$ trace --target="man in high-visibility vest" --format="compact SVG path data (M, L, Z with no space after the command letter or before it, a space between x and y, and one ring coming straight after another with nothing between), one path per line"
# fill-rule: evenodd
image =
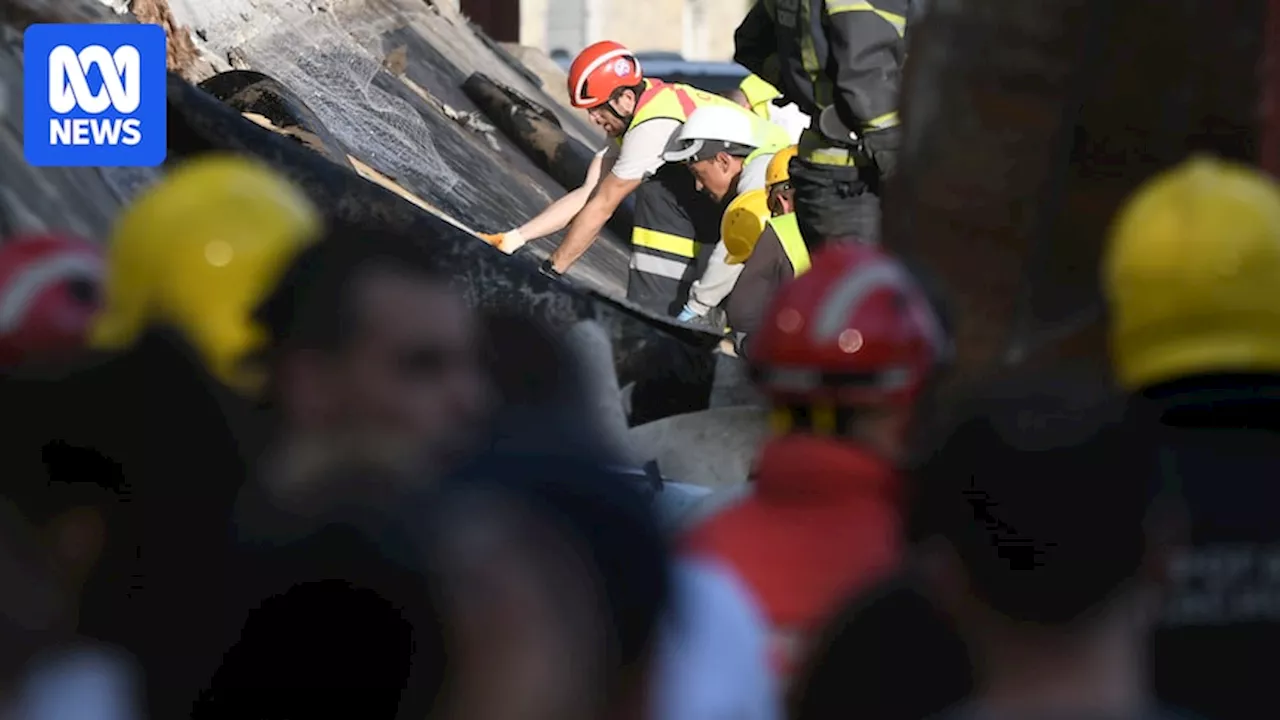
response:
M749 74L737 88L727 93L728 97L759 116L783 127L790 137L792 145L798 142L803 131L811 125L811 118L799 109L798 105L785 99L782 92L756 74Z
M775 153L789 145L787 133L783 128L765 119L728 107L708 106L694 112L678 133L664 157L670 163L685 163L695 180L695 186L721 206L744 193L765 188L767 169ZM688 321L720 314L712 313L731 292L743 267L725 263L727 253L722 239L713 251L701 276L693 283L687 303L677 320ZM712 319L722 327L721 317Z
M768 307L780 286L807 271L810 265L809 253L796 221L794 210L794 190L791 186L788 166L799 150L794 145L774 154L766 172L767 193L758 191L741 195L727 209L721 226L730 264L742 264L743 268L733 292L728 298L728 318L738 340L738 352L744 356L748 351L746 339L758 329Z
M758 0L735 32L735 60L777 87L813 119L810 128L801 135L799 155L790 174L796 191L797 221L811 248L830 241L880 241L880 196L885 183L895 172L900 141L898 99L906 50L905 37L910 0L827 0L802 5L795 0Z
M631 51L616 42L606 41L587 46L572 63L567 79L571 105L587 110L591 120L613 140L593 161L582 186L564 196L518 229L486 237L490 242L509 253L531 240L568 228L563 241L542 266L543 272L556 277L563 273L590 247L610 217L628 195L637 193L627 298L653 312L676 317L683 309L692 283L700 276L718 239L720 210L710 198L698 191L693 178L684 167L668 164L663 155L669 143L688 118L699 108L718 105L750 116L749 112L730 100L683 84L670 84L644 77L639 61Z

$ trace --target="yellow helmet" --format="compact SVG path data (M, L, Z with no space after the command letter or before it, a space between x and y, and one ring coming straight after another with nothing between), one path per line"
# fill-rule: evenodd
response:
M768 103L782 94L776 87L755 74L750 74L739 84L739 89L746 98L751 110L758 116L769 119Z
M771 159L766 169L766 186L771 187L780 183L789 181L790 177L789 172L790 161L798 155L798 145L793 144L776 152Z
M722 217L721 228L721 237L726 247L728 264L739 264L745 262L752 252L766 224L771 218L766 190L756 189L739 194L727 207Z
M151 323L164 323L180 329L200 353L212 373L226 384L248 393L259 389L262 375L244 366L247 358L265 340L265 331L253 323L252 313L276 283L290 261L303 248L318 240L323 228L322 216L300 189L259 161L227 154L211 154L180 165L126 208L115 224L108 252L105 307L90 335L93 347L115 350L129 346Z
M1103 260L1103 285L1111 310L1111 353L1118 380L1128 389L1139 389L1190 375L1224 372L1280 372L1280 305L1275 300L1280 281L1280 185L1250 167L1199 156L1148 181L1124 206L1115 220Z

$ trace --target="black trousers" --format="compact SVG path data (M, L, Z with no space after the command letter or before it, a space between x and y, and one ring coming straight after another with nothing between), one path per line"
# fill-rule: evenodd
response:
M873 186L857 167L819 164L797 158L790 163L791 181L795 189L796 218L802 235L809 248L816 249L833 240L848 241L854 239L878 245L880 238L880 198L873 191Z

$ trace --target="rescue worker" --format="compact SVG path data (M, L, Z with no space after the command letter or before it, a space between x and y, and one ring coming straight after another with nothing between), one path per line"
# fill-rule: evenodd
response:
M764 188L767 167L775 152L789 144L785 131L776 124L729 107L709 106L696 110L680 129L662 158L669 163L685 163L695 180L695 187L706 194L720 206L742 193ZM693 283L687 303L676 319L683 321L706 317L712 308L717 308L733 288L742 267L725 263L726 253L723 240L716 245L700 278Z
M722 231L727 247L732 248L728 262L741 264L743 268L735 290L728 299L729 323L735 334L739 355L747 355L748 338L758 330L768 307L779 287L808 270L810 263L809 253L796 221L794 210L794 190L791 186L788 168L798 149L793 145L775 154L768 165L766 176L768 192L756 192L742 195L731 204L725 214Z
M1161 442L1160 466L1183 493L1189 521L1189 548L1174 555L1169 601L1154 640L1155 686L1160 699L1197 715L1228 720L1251 717L1273 700L1274 678L1266 659L1280 639L1276 549L1280 544L1274 509L1280 500L1280 385L1280 312L1275 299L1280 281L1280 185L1254 168L1201 156L1153 178L1130 199L1117 216L1103 258L1103 287L1111 310L1111 356L1116 378L1133 396L1135 406L1155 415Z
M64 366L41 365L0 383L0 404L13 428L0 460L5 468L35 468L22 476L53 486L86 481L106 487L103 500L86 503L83 530L99 540L100 558L86 582L77 632L128 651L146 671L147 714L157 717L189 717L192 702L216 666L225 645L216 602L228 583L225 538L236 493L252 460L253 404L226 387L252 388L240 371L261 333L247 323L259 289L276 281L272 271L321 233L321 217L302 192L259 162L228 155L211 155L180 164L121 211L108 244L102 309L89 333L86 361Z
M83 348L92 320L100 309L105 263L101 246L83 239L61 234L11 236L0 247L0 367L12 367L37 358L44 360L69 356Z
M791 173L796 192L797 221L811 249L831 240L879 241L880 199L885 183L895 172L900 141L898 102L905 53L905 36L910 0L830 0L802 5L786 0L763 0L755 4L735 32L735 61L774 85L813 120L802 136Z
M798 142L803 131L811 125L811 119L793 102L787 102L780 90L754 73L745 77L738 87L728 93L728 97L760 117L771 121L784 128L793 144Z
M506 252L513 252L527 242L569 227L560 245L540 268L554 277L563 274L591 246L609 218L627 196L637 193L627 299L658 314L675 317L682 311L693 281L699 277L718 238L719 209L711 199L696 190L692 176L681 167L666 164L663 153L684 122L700 107L719 106L749 113L728 99L688 86L644 78L637 56L617 42L605 41L586 47L573 62L568 73L569 100L574 107L584 109L612 140L593 162L581 187L562 197L537 216L515 230L485 237Z
M901 559L900 481L896 467L903 459L915 399L931 375L944 347L940 327L926 298L900 264L873 247L852 245L829 248L815 256L812 270L782 288L758 334L749 360L759 388L770 398L776 435L761 451L752 495L694 527L685 538L686 553L724 563L751 589L773 629L771 649L776 671L785 679L804 655L813 635L847 597L894 569ZM811 384L797 383L797 378L810 378Z
M266 337L264 329L250 316L301 250L319 240L324 229L321 215L302 191L258 161L231 155L209 155L180 165L162 182L143 193L118 219L109 247L105 307L92 332L91 343L99 349L120 350L132 344L143 331L154 324L176 327L201 355L213 375L233 389L253 395L261 390L265 369L255 364Z

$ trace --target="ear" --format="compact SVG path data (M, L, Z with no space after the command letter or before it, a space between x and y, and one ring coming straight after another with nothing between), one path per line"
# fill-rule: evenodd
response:
M46 528L46 535L49 541L51 553L58 567L74 585L79 586L87 579L101 556L106 540L106 527L104 518L98 509L90 506L74 507L61 513L50 520Z
M319 351L309 350L287 352L278 369L278 386L279 402L287 423L306 428L314 428L328 424L336 409L338 402L338 389L335 385L336 375L332 360Z
M934 536L918 544L915 552L916 558L916 568L926 592L944 612L954 617L961 612L969 591L969 581L953 546L943 538Z

